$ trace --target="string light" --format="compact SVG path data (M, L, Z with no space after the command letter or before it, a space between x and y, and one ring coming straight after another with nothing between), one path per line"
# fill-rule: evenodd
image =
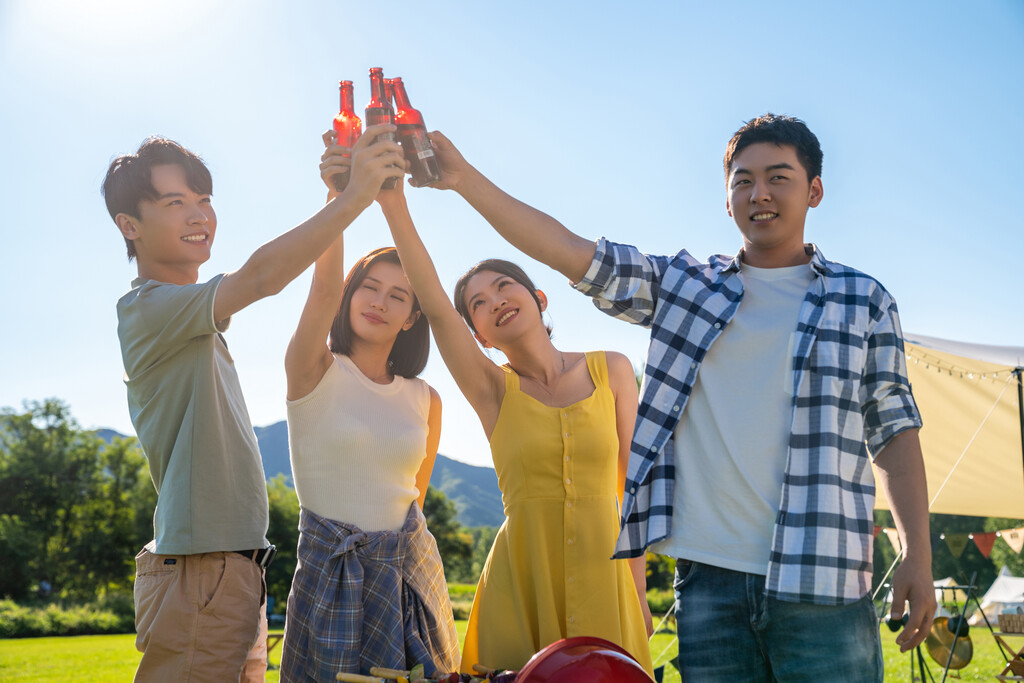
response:
M987 372L982 373L968 367L963 367L953 362L931 355L920 347L909 344L906 347L906 355L908 362L912 360L914 365L924 364L924 370L934 370L941 375L944 371L950 377L958 376L959 379L977 382L983 381L995 384L999 382L1001 372L1006 372L1006 370L989 373ZM1010 368L1008 376L1013 377L1013 372Z

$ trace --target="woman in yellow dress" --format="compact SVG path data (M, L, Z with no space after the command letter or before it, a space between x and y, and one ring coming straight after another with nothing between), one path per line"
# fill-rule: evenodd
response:
M478 663L493 668L521 668L533 654L554 641L573 636L598 636L622 646L650 672L652 668L648 642L652 621L646 601L645 559L611 560L619 527L617 513L637 407L637 388L632 365L623 354L599 351L587 354L556 349L541 318L548 301L518 266L503 260L483 261L461 278L455 296L458 312L445 294L431 260L411 220L401 185L393 191L381 191L378 199L390 227L406 274L429 321L438 347L457 384L478 415L490 442L506 515L483 570L469 621L462 661L463 672ZM494 364L474 341L474 336L485 348L498 347L510 362L505 367Z

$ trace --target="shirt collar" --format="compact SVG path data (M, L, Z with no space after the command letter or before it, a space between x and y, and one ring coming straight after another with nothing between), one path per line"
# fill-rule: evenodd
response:
M816 275L827 275L829 270L827 261L819 248L814 243L807 243L805 246L805 252L811 257L810 264ZM728 274L734 272L739 272L741 267L741 258L744 251L742 248L731 260L723 270L723 274Z

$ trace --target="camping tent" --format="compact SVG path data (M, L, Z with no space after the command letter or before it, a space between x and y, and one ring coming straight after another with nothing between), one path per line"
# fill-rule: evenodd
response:
M1007 611L1024 610L1024 577L1010 576L1005 566L989 589L981 599L981 607L990 623L995 625L999 614ZM974 624L982 621L979 613L971 617L970 623Z
M1024 387L1021 376L1024 365L1024 347L989 346L951 341L907 333L905 337L909 378L924 422L920 434L925 463L931 513L993 517L1024 518ZM876 498L876 509L890 509L880 489Z

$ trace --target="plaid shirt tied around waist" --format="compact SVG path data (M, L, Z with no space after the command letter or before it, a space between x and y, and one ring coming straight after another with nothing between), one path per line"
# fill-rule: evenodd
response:
M291 681L333 681L338 672L369 674L370 666L407 670L416 664L424 664L427 675L457 671L460 662L457 636L441 561L434 538L428 532L423 514L414 501L401 531L364 532L354 526L324 518L302 507L300 514L298 561L288 601L286 631L281 664L281 679Z
M766 575L766 593L781 600L829 605L849 604L870 591L872 566L874 483L870 460L899 432L922 425L906 374L906 361L896 303L878 281L854 269L827 260L810 244L813 279L802 303L793 346L792 418L782 493ZM651 329L651 338L624 493L620 534L614 558L640 556L650 544L667 538L671 533L675 472L674 431L687 404L704 356L735 315L744 293L739 257L715 256L704 264L684 250L673 256L651 256L601 238L588 273L574 287L593 298L596 306L607 314Z

